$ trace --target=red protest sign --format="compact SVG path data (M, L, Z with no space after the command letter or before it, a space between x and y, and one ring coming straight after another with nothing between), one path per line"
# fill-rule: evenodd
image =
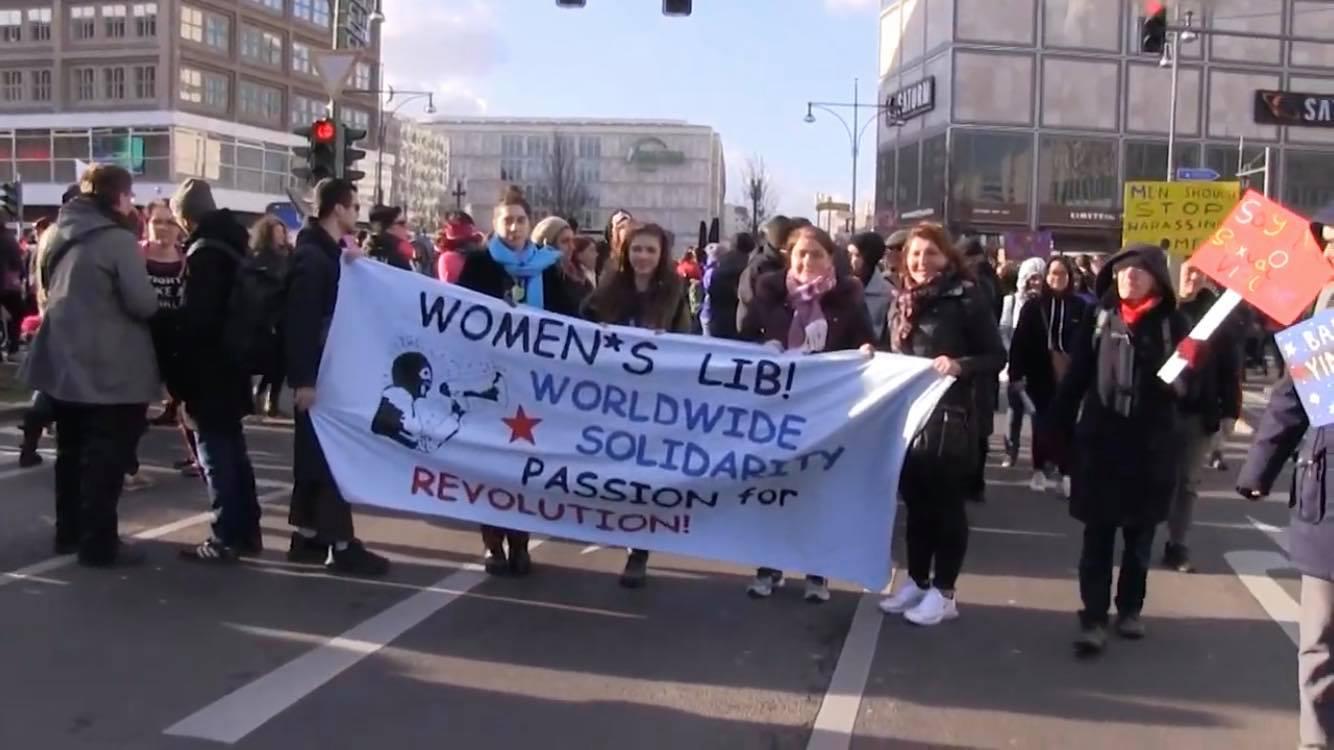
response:
M1191 255L1191 264L1222 285L1240 294L1245 300L1276 321L1289 325L1302 315L1334 273L1311 234L1308 221L1279 204L1254 191L1248 191L1217 230Z

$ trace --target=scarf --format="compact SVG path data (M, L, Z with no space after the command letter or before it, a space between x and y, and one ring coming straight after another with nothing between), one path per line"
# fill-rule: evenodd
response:
M785 278L789 304L793 310L793 315L788 332L786 349L800 349L806 342L806 331L808 326L818 321L823 322L825 317L820 303L824 296L836 286L836 278L832 271L808 282L800 282L790 270Z
M890 322L892 334L891 345L894 352L905 353L913 330L923 310L928 307L929 303L951 286L954 280L952 276L942 274L924 284L915 285L909 276L904 276L902 280L903 286L896 295L892 317Z
M1160 302L1161 298L1156 296L1150 296L1135 302L1120 300L1120 313L1127 326L1131 328Z
M522 282L522 293L514 295L513 302L545 310L542 273L561 259L561 252L548 247L537 247L530 240L520 252L516 253L501 241L497 235L492 235L486 243L490 257L503 268L508 275L516 282L515 286L516 292Z

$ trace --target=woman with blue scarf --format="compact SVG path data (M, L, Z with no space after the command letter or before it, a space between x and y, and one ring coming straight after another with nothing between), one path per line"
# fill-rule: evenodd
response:
M566 294L559 262L562 253L554 248L537 246L530 241L530 208L519 188L510 185L504 192L493 212L493 231L484 247L467 253L457 284L515 305L526 305L562 315L577 315L577 307ZM483 524L481 531L485 549L484 565L487 572L493 575L512 574L518 576L528 575L532 567L528 551L529 533Z

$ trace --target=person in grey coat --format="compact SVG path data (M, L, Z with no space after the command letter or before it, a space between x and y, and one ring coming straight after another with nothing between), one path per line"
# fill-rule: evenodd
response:
M134 444L145 427L147 405L160 395L159 375L148 320L158 311L157 298L137 243L138 217L133 204L131 174L118 166L96 164L81 176L82 195L61 208L50 248L39 267L39 282L46 296L43 320L20 374L25 384L53 399L57 425L55 553L77 553L80 564L100 567L141 562L143 553L118 540L117 507L129 455L124 446Z

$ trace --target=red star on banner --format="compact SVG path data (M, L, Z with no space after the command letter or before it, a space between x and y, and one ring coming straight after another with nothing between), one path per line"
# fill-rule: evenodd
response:
M528 416L520 405L514 417L500 419L511 431L509 442L513 443L521 439L535 445L533 430L543 419Z
M1290 366L1290 373L1294 381L1301 382L1306 380L1309 374L1304 364L1305 363L1297 363Z

